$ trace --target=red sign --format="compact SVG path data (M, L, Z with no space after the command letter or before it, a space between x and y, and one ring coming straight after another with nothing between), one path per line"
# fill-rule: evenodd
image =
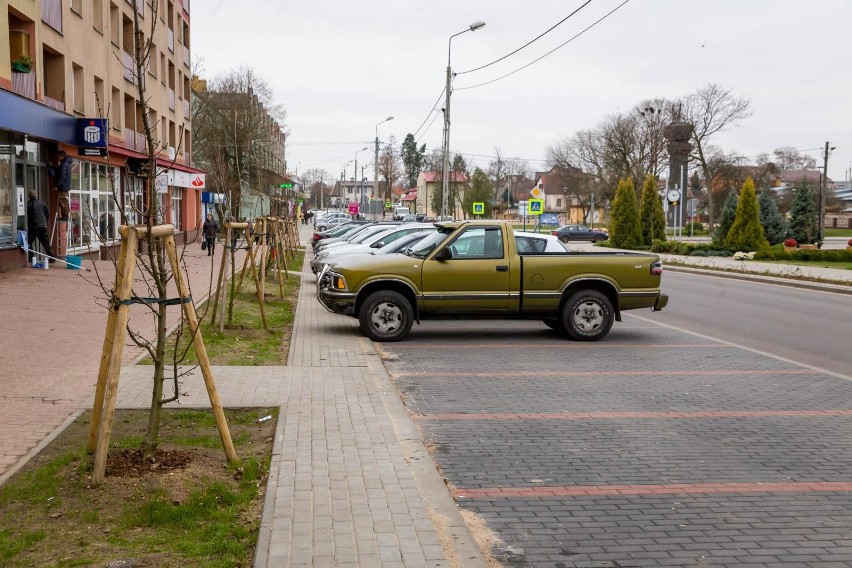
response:
M359 204L357 203L349 203L348 208L349 214L353 215L357 215L359 212Z

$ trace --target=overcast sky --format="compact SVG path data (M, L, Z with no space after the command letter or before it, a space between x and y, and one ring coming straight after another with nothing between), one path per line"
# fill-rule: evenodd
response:
M713 81L752 100L753 115L714 140L723 150L750 157L783 146L794 146L820 160L826 140L836 147L829 162L829 177L843 181L852 165L852 0L631 0L589 31L526 69L488 85L462 90L511 72L558 46L621 4L623 0L594 0L532 46L484 70L456 76L452 101L451 151L465 154L469 163L486 167L497 146L505 156L528 159L533 170L545 169L546 146L579 130L593 127L609 114L628 110L646 97L676 98ZM192 49L207 79L248 64L270 83L277 101L285 105L290 136L286 155L290 171L323 168L336 179L360 149L369 144L371 151L358 153L359 167L372 162L372 144L378 123L391 114L395 119L378 127L378 135L385 143L392 134L399 143L429 118L417 136L428 148L441 147L442 117L432 107L445 83L448 37L480 19L488 25L452 39L452 69L458 73L490 62L522 46L582 5L586 0L454 0L413 1L407 0L282 0L198 0L191 3Z

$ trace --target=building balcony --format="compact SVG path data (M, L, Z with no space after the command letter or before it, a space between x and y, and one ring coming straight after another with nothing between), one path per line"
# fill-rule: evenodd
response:
M189 49L185 46L182 47L183 55L183 62L184 64L187 68L191 68L191 64L190 53Z
M31 99L35 99L36 75L34 72L26 73L16 72L12 71L12 91L17 94Z
M191 115L190 102L187 100L183 100L183 105L184 117L187 121L191 119Z
M134 84L135 85L134 61L132 55L126 51L122 51L122 59L123 75L124 79Z
M168 88L167 90L168 96L168 105L170 110L173 111L175 110L175 92L172 88Z
M66 106L64 102L50 97L46 95L44 97L44 104L59 111L64 112L66 111Z
M135 136L135 150L142 152L147 152L146 142L146 138L144 133L134 132Z
M167 32L167 44L169 49L173 54L174 52L174 32L172 29L168 29Z
M41 20L46 24L61 34L63 30L62 9L62 0L41 0L40 4L41 10Z

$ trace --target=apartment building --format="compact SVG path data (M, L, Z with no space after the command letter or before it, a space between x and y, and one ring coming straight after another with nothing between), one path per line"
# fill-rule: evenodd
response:
M117 229L124 219L129 223L141 222L140 212L148 209L143 170L146 160L142 105L139 100L132 54L135 10L147 35L154 26L151 54L144 66L143 77L148 103L148 116L159 153L156 184L162 222L174 224L179 242L201 225L200 202L206 179L191 163L192 131L190 108L190 33L189 0L0 0L0 271L26 264L26 257L15 245L18 232L26 230L25 197L33 188L51 211L50 231L54 252L97 257L107 248L118 244ZM51 169L60 150L73 159L68 221L61 220Z

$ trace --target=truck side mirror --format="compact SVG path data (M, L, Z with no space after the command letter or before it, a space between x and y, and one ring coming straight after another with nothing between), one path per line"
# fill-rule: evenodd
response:
M452 252L449 247L444 247L435 254L434 260L442 261L452 259Z

